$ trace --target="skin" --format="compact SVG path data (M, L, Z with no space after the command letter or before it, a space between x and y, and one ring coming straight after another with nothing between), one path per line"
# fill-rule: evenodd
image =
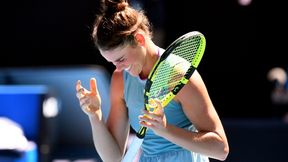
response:
M133 76L140 76L140 78L146 78L156 62L158 58L157 52L158 48L145 33L140 31L135 34L137 42L137 46L123 46L112 50L100 51L101 55L109 62L113 63L117 67L112 75L111 84L111 107L109 116L106 123L104 122L101 111L101 98L98 92L95 77L90 80L90 91L81 86L81 81L77 82L76 87L77 95L82 109L89 117L92 129L94 143L98 153L104 161L121 161L127 144L127 138L129 134L129 123L124 98L124 83L122 73L125 69ZM163 109L160 102L156 101L158 107L156 112L150 112L144 111L143 115L139 116L139 123L153 130L156 134L165 138L178 145L198 153L220 160L225 160L228 154L229 150L227 139L223 127L216 111L211 101L204 83L199 73L196 70L189 81L174 99L182 105L185 114L192 123L194 124L198 131L197 133L188 131L171 125L167 122Z

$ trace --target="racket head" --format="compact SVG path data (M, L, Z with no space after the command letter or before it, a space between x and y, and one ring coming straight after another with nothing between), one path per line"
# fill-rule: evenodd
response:
M150 111L154 111L156 106L155 99L160 100L163 108L170 102L188 81L191 76L198 66L201 60L205 50L206 46L206 40L203 34L197 31L193 31L183 35L171 43L155 64L149 75L145 86L144 97L144 106L146 110ZM138 138L144 138L147 128L142 126L141 128L137 133Z

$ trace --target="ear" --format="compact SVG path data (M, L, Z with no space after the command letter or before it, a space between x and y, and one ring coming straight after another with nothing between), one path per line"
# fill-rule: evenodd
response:
M145 38L143 34L141 33L136 33L135 36L135 38L139 45L144 46L145 44Z

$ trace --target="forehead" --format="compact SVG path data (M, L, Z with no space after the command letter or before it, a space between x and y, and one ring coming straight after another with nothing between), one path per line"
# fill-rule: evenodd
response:
M129 46L124 46L126 47L119 47L109 50L101 50L101 49L99 50L101 54L107 61L112 62L122 57L127 53L128 53L128 52L130 48Z

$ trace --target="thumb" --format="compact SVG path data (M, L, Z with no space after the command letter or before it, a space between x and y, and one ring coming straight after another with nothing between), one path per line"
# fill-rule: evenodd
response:
M156 113L163 113L163 109L161 101L159 99L155 99L156 105L157 103L156 110L155 108Z
M90 90L92 94L97 94L98 93L96 79L95 78L91 78L90 81Z
M76 84L76 91L78 91L82 88L81 81L79 79Z

